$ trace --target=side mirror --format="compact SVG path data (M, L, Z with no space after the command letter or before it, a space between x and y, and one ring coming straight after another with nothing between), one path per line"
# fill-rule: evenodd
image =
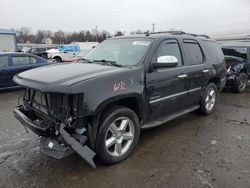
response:
M161 56L157 58L157 62L155 63L153 63L154 68L158 68L171 67L176 67L178 64L178 59L174 56Z

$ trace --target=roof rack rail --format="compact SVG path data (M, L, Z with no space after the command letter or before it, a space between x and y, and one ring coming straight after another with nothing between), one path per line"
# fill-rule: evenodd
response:
M146 36L148 36L152 34L162 34L166 33L176 35L190 35L196 37L201 36L199 37L210 38L209 36L205 35L200 35L196 34L188 33L181 31L159 31L161 32L157 32L147 33Z

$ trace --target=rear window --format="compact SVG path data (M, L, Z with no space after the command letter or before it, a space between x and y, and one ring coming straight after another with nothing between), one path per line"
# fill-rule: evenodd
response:
M203 49L205 54L206 54L206 61L212 63L220 62L221 63L223 61L224 57L222 50L220 46L217 42L208 40L202 40Z
M8 56L0 56L0 67L7 67L8 65Z

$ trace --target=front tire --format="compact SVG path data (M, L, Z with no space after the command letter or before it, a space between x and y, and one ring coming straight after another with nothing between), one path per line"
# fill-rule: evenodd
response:
M199 112L204 115L206 115L211 114L214 110L216 105L217 99L217 95L218 91L217 86L213 83L209 83L205 89L202 96L200 104Z
M138 143L139 137L140 137L140 133L139 120L136 114L130 109L125 107L119 106L115 106L105 113L101 121L101 124L98 133L96 143L96 151L99 158L106 164L114 164L122 161L126 159L135 149Z
M248 78L247 74L242 72L242 73L239 74L238 82L234 84L236 85L233 86L233 90L238 93L241 93L245 91L247 85L248 79Z

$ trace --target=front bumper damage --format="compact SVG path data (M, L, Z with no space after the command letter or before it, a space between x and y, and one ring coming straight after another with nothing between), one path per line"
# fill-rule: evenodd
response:
M40 141L40 148L43 153L47 155L57 159L61 159L75 152L81 156L88 164L94 168L96 168L95 164L93 160L94 156L95 156L95 152L89 148L86 144L87 138L81 141L77 140L73 135L67 132L65 123L60 123L59 127L59 133L57 138L51 137L50 136L50 127L45 125L43 125L36 121L34 121L29 117L29 113L27 115L23 109L23 105L18 106L14 107L14 115L21 123L24 127L29 129L33 132L42 137Z

